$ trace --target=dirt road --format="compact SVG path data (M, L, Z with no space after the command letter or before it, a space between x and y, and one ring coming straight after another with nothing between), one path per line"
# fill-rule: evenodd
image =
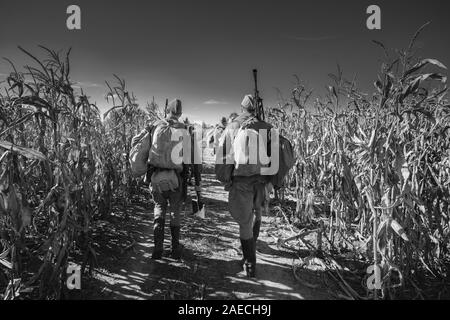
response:
M105 299L262 299L330 299L334 298L320 281L307 280L315 289L298 282L293 275L292 266L295 255L277 248L277 240L266 232L272 228L278 217L265 215L257 248L257 279L247 279L238 262L241 259L238 226L229 215L227 205L227 195L220 183L215 180L211 164L210 152L206 151L208 155L205 162L209 163L204 170L203 181L204 190L203 195L207 204L206 219L201 219L192 215L188 205L185 210L182 231L183 257L182 261L176 261L169 258L170 244L170 230L167 224L165 235L165 258L161 261L150 260L153 248L152 229L152 212L145 204L141 205L137 204L130 208L128 223L123 226L135 241L129 249L124 251L124 244L112 241L109 251L99 249L99 265L93 279L89 281L89 292L86 298ZM114 227L120 230L120 223Z

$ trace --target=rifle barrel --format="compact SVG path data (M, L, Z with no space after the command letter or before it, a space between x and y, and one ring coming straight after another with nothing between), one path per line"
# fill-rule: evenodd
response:
M258 73L257 69L254 69L253 72L255 87L255 93L259 94L258 93L257 80L257 71Z
M255 86L255 99L257 118L260 120L264 120L264 113L263 109L262 100L259 96L259 93L257 79L257 73L258 73L257 69L253 69L253 73Z
M166 119L167 115L168 101L167 97L166 100L164 111L164 116Z

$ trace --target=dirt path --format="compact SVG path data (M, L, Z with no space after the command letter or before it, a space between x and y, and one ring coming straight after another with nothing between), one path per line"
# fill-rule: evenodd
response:
M192 216L190 208L186 207L182 230L183 258L181 262L170 259L168 255L170 248L170 230L166 224L165 241L166 255L162 261L151 261L151 253L153 249L152 228L152 214L150 209L139 205L134 205L128 216L132 220L132 230L128 230L136 241L130 250L123 252L120 257L104 257L103 261L108 258L110 262L100 266L99 272L95 272L95 276L90 285L94 287L91 298L100 299L276 299L327 299L334 298L321 283L318 288L313 289L301 284L294 278L292 270L293 254L277 248L276 240L267 233L268 228L272 228L276 217L270 216L264 217L260 238L257 245L257 279L251 280L246 278L238 263L241 257L239 251L238 226L229 215L227 205L227 194L215 179L210 166L203 176L204 196L207 206L206 220ZM119 242L113 245L124 247ZM308 280L309 284L315 281Z

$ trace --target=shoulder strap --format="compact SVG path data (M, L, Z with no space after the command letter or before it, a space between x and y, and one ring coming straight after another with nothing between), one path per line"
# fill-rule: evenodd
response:
M163 120L165 124L166 125L173 128L178 129L188 129L188 126L182 122L171 119L165 119Z
M147 124L147 126L145 128L146 131L150 133L152 133L152 132L154 128L155 123L151 123L153 124Z
M156 128L156 123L151 123L153 124L149 124L146 128L146 129L150 136L149 138L150 150L152 146L153 136L154 132Z
M247 128L253 123L258 121L256 117L254 116L252 116L250 117L240 124L240 128L242 129L246 129Z
M168 126L172 123L170 123L170 120L166 119L161 119L163 120L159 120L157 125L160 126L158 125L163 125Z

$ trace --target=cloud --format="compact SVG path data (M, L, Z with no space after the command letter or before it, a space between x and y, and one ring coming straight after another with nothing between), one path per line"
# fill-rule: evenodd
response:
M229 103L225 101L220 101L212 99L207 101L206 101L202 104L209 105L226 105Z
M109 93L105 95L105 99L118 99L119 97L118 95L114 93L115 94L111 94Z
M83 88L94 88L103 87L100 85L95 83L87 82L80 82L78 81L74 83L73 87L76 88L80 89Z
M283 36L286 38L299 41L303 41L310 42L319 41L334 40L339 38L341 37L335 36L330 36L312 37L305 37L293 36L287 35L289 36Z

